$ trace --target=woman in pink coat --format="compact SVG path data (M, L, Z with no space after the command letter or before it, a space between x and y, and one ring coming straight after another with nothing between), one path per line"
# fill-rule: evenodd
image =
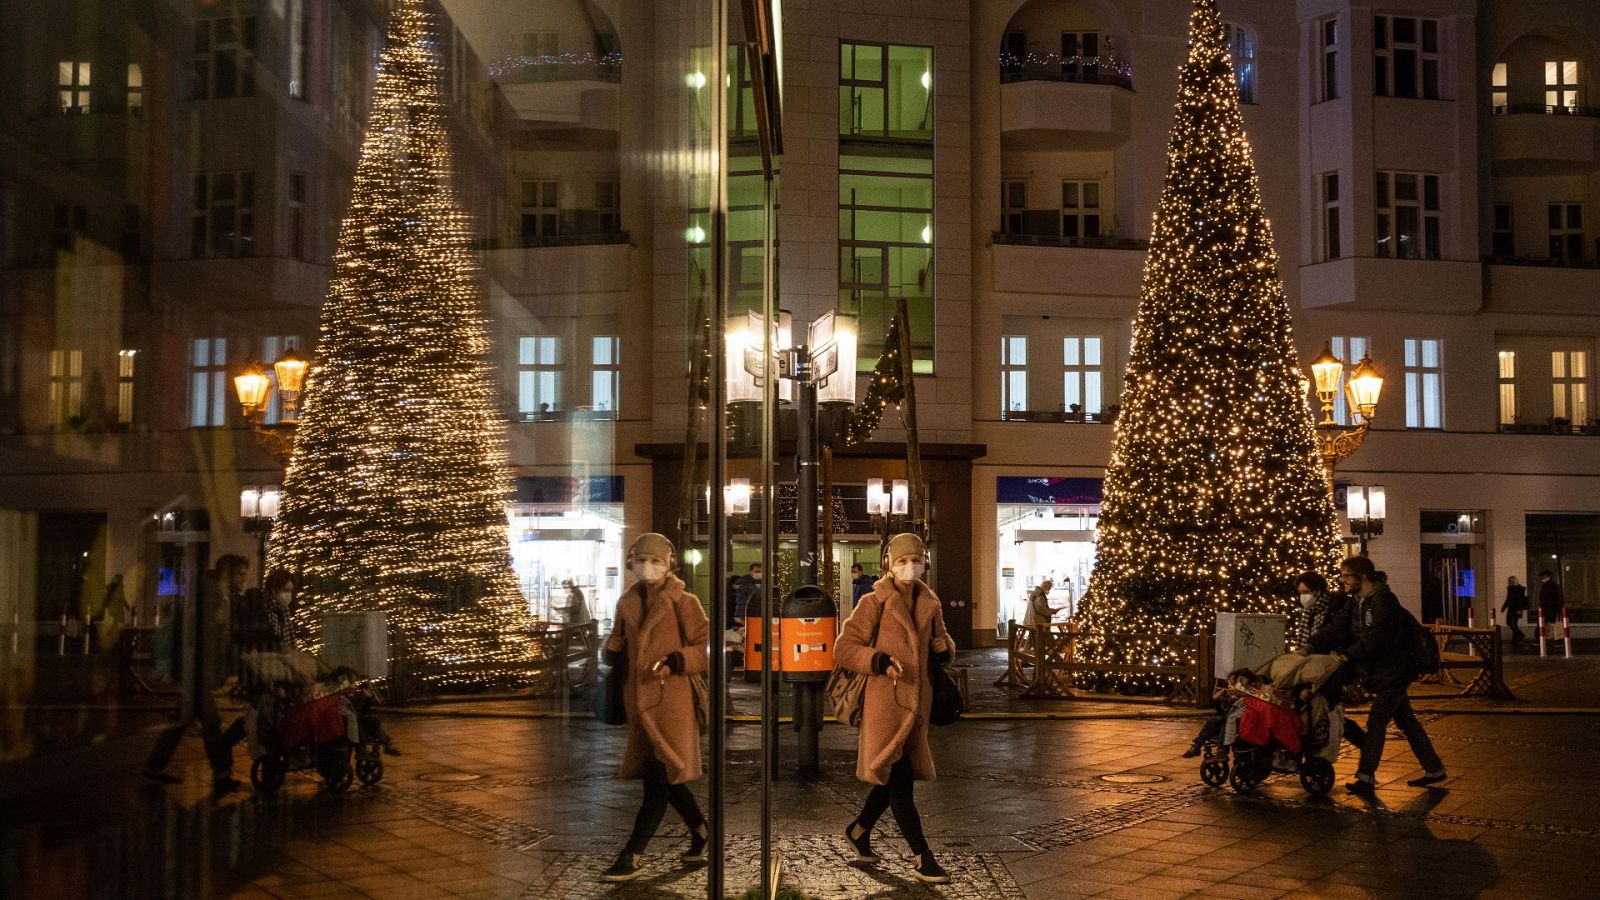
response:
M921 579L927 568L926 547L918 535L903 532L890 540L884 559L887 574L859 602L836 642L836 665L869 676L863 700L858 750L857 778L873 786L858 817L844 830L860 861L874 862L881 858L870 848L870 834L883 812L889 808L918 861L915 873L923 882L942 883L951 880L928 847L913 796L913 781L935 779L936 772L927 737L933 693L928 671L934 654L948 659L954 648L945 627L940 601Z
M676 560L672 543L661 534L647 533L635 540L628 553L628 565L637 579L619 598L613 631L604 645L608 663L626 665L624 700L627 716L627 745L618 778L644 780L644 796L631 836L615 863L601 877L606 882L628 881L641 875L640 859L670 805L682 817L690 833L690 847L680 857L685 863L706 861L707 821L685 783L702 777L700 734L692 689L687 675L706 672L709 623L698 601L670 571Z

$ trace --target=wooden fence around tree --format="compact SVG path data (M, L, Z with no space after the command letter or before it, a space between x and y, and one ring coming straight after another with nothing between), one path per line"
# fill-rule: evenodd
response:
M442 691L436 686L441 678L480 672L505 673L506 689L524 692L536 697L549 695L594 682L598 674L599 637L597 623L592 621L584 625L570 626L542 622L530 633L531 653L527 660L515 663L495 662L476 663L464 662L445 664L412 660L400 641L392 658L389 690L386 701L392 704L403 704L448 691Z
M1076 643L1083 635L1066 625L1029 626L1010 622L1008 626L1008 668L1000 684L1021 689L1023 697L1066 698L1091 696L1110 697L1116 695L1092 691L1074 685L1081 674L1153 676L1171 679L1172 687L1166 698L1171 702L1206 707L1210 706L1212 683L1212 643L1209 635L1109 633L1099 636L1103 645L1113 648L1131 641L1154 642L1162 649L1162 655L1194 660L1188 664L1143 664L1093 662L1077 658Z

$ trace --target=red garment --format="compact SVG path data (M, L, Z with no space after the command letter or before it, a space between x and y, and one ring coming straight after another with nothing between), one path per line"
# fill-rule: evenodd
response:
M346 737L346 722L340 703L342 698L336 693L290 709L285 712L282 725L283 747L285 751L300 746L309 736L315 744Z
M1252 744L1266 746L1275 737L1283 747L1294 754L1301 751L1300 718L1295 712L1250 696L1244 696L1246 709L1239 723L1238 736Z

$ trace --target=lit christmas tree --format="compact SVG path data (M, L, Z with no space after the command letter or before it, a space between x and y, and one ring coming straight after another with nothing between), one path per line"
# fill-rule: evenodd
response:
M451 155L443 111L436 44L422 0L402 0L395 8L380 63L350 206L341 227L329 292L322 313L316 367L309 376L294 451L286 473L281 511L273 529L269 564L302 576L300 627L315 638L322 613L382 610L407 642L412 660L437 664L513 662L527 657L529 616L511 568L506 512L510 483L504 448L504 420L496 405L485 319L466 219L451 183ZM491 681L501 674L475 666L443 681Z
M1149 665L1188 662L1187 653L1123 635L1193 633L1211 626L1217 611L1288 613L1296 575L1307 570L1331 574L1339 554L1332 501L1318 455L1305 377L1299 369L1288 306L1237 100L1236 84L1215 0L1195 0L1189 57L1181 71L1164 187L1154 226L1099 522L1096 566L1078 620L1078 652L1094 662ZM1168 678L1112 676L1093 682L1140 691L1167 687Z

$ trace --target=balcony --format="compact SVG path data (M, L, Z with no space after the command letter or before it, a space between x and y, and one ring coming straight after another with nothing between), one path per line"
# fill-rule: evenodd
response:
M1558 315L1592 311L1594 297L1600 294L1600 262L1593 260L1564 260L1491 257L1486 260L1485 272L1486 306L1490 311Z
M1480 311L1483 305L1484 283L1481 264L1477 261L1397 259L1372 257L1345 257L1300 267L1301 303L1306 308L1336 308L1349 311L1378 311L1441 314L1468 314Z
M1105 67L1088 73L1081 71L1064 71L1062 66L1001 65L1001 126L1006 148L1017 149L1059 147L1064 140L1076 149L1107 150L1116 148L1132 135L1132 78Z
M991 248L994 291L1002 293L1048 295L1058 299L1064 291L1073 294L1080 310L1087 314L1093 307L1110 316L1131 315L1137 299L1145 256L1146 242L1114 237L1087 239L1063 238L1056 236L994 232ZM1107 298L1100 307L1084 304L1092 297Z
M1078 247L1120 250L1144 251L1148 249L1148 241L1105 235L1077 237L1063 237L1057 228L1054 232L1041 228L1026 227L1017 231L995 231L991 233L992 244L1049 247ZM1052 209L1039 211L1030 210L1025 213L1030 224L1037 213L1059 223L1060 211Z
M559 128L579 128L613 132L618 130L618 106L621 76L621 57L578 57L568 54L557 57L507 57L491 65L489 71L521 121L535 126Z
M1087 424L1108 425L1114 423L1120 410L1120 405L1112 404L1100 412L1086 413L1080 410L1059 411L1017 410L1001 411L1001 421L1009 422L1049 423L1056 424Z
M1495 174L1527 175L1583 173L1600 165L1600 108L1533 105L1511 105L1493 108L1489 132L1489 146Z

